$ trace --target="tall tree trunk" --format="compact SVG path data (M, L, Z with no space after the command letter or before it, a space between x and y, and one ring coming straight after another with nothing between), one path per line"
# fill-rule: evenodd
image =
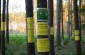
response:
M77 55L82 55L81 49L80 36L79 27L79 23L78 12L78 8L77 1L79 0L74 0L74 16L75 28L75 43L76 47Z
M6 41L9 45L9 8L8 10L9 6L9 0L7 0L6 7Z
M72 0L71 1L71 15L70 13L71 17L71 23L70 21L71 27L71 34L70 34L72 38L73 27L72 22Z
M69 39L70 37L70 22L71 17L70 13L71 15L70 9L71 5L70 7L70 0L68 0L68 25L67 30L68 28L67 32Z
M34 25L33 12L33 0L26 0L26 25L27 31L26 29L27 35L27 55L35 55L35 50L34 37Z
M54 46L54 33L53 20L53 14L54 16L53 9L53 0L48 0L48 18L49 28L48 26L49 30L49 34L50 46L50 55L55 55Z
M3 0L3 9L2 13L1 26L1 47L2 53L1 51L2 55L5 55L5 7L6 3L5 5L6 1L7 0Z
M79 27L80 25L79 29L80 35L80 40L82 40L81 31L81 0L79 0Z
M48 15L47 4L47 0L37 0L37 9L38 7L37 12L37 36L38 34L37 39L37 47L38 55L49 55L50 47L50 45L48 35Z
M61 17L61 13L62 7L61 9L62 3L61 4L62 0L57 0L57 46L60 47L61 46L61 42L60 33L60 23Z
M61 2L62 4L61 8L62 6L62 11L61 9L62 13L62 15L61 13L62 17L61 20L62 18L62 39L64 39L64 32L63 21L63 1Z
M1 0L0 1L0 50L1 48Z

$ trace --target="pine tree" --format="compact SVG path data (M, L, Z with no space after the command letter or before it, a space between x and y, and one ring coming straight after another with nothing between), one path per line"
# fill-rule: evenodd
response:
M2 13L1 26L1 45L2 55L5 55L5 7L6 3L5 5L6 1L7 0L3 0L3 9Z
M33 0L26 0L26 26L27 38L27 55L35 55L35 50L34 37L34 24L33 11Z

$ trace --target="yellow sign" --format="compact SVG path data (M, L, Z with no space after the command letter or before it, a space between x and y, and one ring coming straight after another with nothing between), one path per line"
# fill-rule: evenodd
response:
M34 30L28 30L28 43L33 43L34 41Z
M28 23L27 27L28 25L28 29L34 29L34 21L32 17L28 17L30 18L27 18L27 25Z
M79 30L75 30L75 35L78 36L79 34Z
M1 22L1 31L5 31L5 22Z
M80 40L80 36L75 36L75 41L79 41Z
M48 35L48 23L46 22L38 22L37 25L37 31L38 35Z
M52 27L50 27L50 35L54 35L54 28Z
M34 30L28 30L28 36L34 35Z
M49 39L47 38L40 38L38 39L37 40L37 48L38 52L49 52L50 48L50 46Z
M28 43L33 43L34 41L34 21L32 17L28 17L30 18L27 18L27 22L28 26L27 25L28 29Z
M80 40L79 31L80 30L75 30L75 41L79 41Z
M28 29L34 29L34 24L30 23L28 25Z
M34 21L33 17L28 17L27 20L28 23L34 23Z
M28 36L28 43L33 43L34 41L34 36Z

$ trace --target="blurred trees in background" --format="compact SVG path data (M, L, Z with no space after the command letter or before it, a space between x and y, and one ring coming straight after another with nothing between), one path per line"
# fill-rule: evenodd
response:
M26 16L25 18L25 12L17 12L19 7L15 6L15 8L14 7L13 10L15 12L10 13L9 14L9 24L10 28L9 26L10 33L15 32L21 33L25 33L26 31L26 21L25 23L26 19L25 21ZM67 29L68 25L67 26L68 22L68 1L64 1L66 2L63 2L63 21L64 29L64 33L67 33ZM85 28L82 26L85 26L85 17L84 19L85 15L85 5L84 0L82 2L84 3L81 4L82 8L81 13L82 11L81 16L81 27L83 31L82 31L84 34L85 30L84 32ZM37 12L37 4L36 0L33 0L34 11L33 9L34 16L33 16L35 20L34 23L35 21L34 27L35 25L35 34L37 29L36 22L37 24L36 18L37 20L37 14L36 16ZM55 6L56 5L57 5L56 2L54 1L54 27L55 30L54 31L56 35L57 28L56 24L57 26L56 17L56 8L57 6ZM73 15L75 14L72 13L72 18L71 16L72 20L72 23L73 27L71 28L74 28L74 22L73 21L74 19ZM60 27L61 31L59 32L62 32L62 27ZM17 9L16 13L14 9L15 9L16 9L17 7ZM73 7L72 8L72 12L73 12ZM60 25L62 25L62 20L61 23ZM73 4L71 5L73 6Z
M19 12L21 13L10 13L9 16L9 29L11 34L12 32L15 33L25 33L26 31L26 24L25 13L23 12Z

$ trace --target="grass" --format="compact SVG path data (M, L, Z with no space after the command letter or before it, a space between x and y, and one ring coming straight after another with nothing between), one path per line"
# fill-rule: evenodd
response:
M9 46L7 43L6 46L6 55L26 55L26 35L24 34L10 34L10 41Z
M9 46L7 43L6 46L6 55L27 55L26 52L27 54L27 50L26 47L27 49L26 40L26 35L24 34L10 34L10 41ZM75 44L74 40L69 40L69 41L66 45L62 45L62 49L60 50L58 50L56 45L55 46L55 51L56 55L76 55L76 51ZM82 50L83 55L85 55L85 36L83 36L81 44ZM38 35L35 35L35 42L36 40L36 36ZM56 44L56 40L55 40L55 44ZM56 39L56 37L54 38Z

